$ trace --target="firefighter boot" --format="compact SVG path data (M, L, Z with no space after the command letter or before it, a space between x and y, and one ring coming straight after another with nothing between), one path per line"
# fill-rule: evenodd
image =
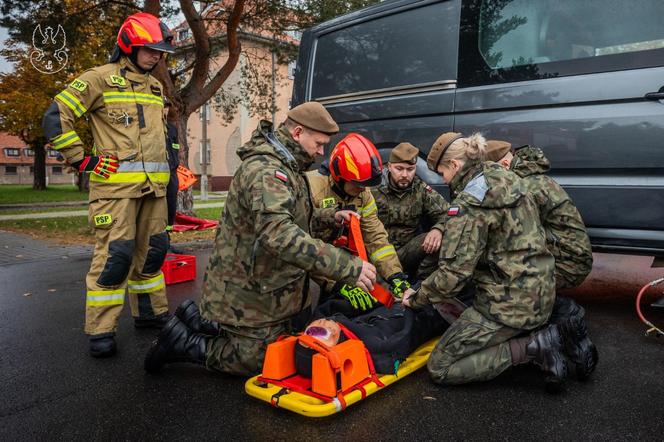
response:
M178 362L187 362L205 365L207 343L210 338L193 332L176 317L172 317L168 323L163 328L147 354L144 363L144 368L147 372L154 373L160 370L163 365L167 363Z
M564 352L574 364L577 379L581 381L587 380L590 375L594 370L598 361L598 353L596 347L589 338L587 331L587 325L585 319L585 310L573 300L569 298L557 297L552 316L551 323L557 324L561 332L564 345Z
M93 335L89 336L89 351L91 356L98 358L108 357L113 356L116 352L116 343L114 337L116 333L110 332L109 333L105 333Z
M567 376L567 362L562 352L562 338L558 326L551 324L531 335L529 341L526 346L526 355L527 359L535 364L545 373L545 384L547 392L554 393L560 391L563 383Z
M198 308L192 300L187 299L179 305L175 313L176 316L191 330L196 333L201 333L206 335L217 336L220 334L220 328L217 322L207 320L202 317Z

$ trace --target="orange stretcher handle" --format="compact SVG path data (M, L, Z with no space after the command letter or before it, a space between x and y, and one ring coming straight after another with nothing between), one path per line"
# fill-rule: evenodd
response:
M360 222L356 216L350 216L348 243L348 248L352 251L356 252L358 257L368 263L368 258L361 231ZM370 293L381 303L390 309L394 302L394 298L391 293L378 283L376 283Z

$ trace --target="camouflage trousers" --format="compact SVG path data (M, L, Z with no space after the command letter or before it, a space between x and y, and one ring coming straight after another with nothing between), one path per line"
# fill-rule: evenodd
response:
M411 279L420 280L425 280L437 268L439 255L437 252L428 254L421 248L427 233L422 233L412 239L397 250L398 257L404 271Z
M206 353L206 367L210 370L234 375L249 376L259 374L262 370L267 345L275 341L281 335L289 333L291 327L288 321L271 326L259 328L222 326L222 332L219 337L215 337L209 342Z
M446 331L430 355L427 366L430 374L434 382L444 385L450 385L489 380L497 376L513 364L509 340L528 331L511 328L487 318L472 307L468 307L461 315Z

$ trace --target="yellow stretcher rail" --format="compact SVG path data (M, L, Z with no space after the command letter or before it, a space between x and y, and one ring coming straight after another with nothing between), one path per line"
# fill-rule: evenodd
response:
M335 414L343 409L337 400L327 402L305 394L294 391L288 391L278 397L277 407L289 410L307 417L325 417ZM367 397L409 375L425 365L433 349L441 337L437 337L420 346L400 365L396 375L389 374L378 376L385 387L379 387L372 381L363 387ZM245 384L245 390L247 394L271 404L272 398L279 394L283 387L258 381L259 375L249 379ZM363 400L361 391L355 389L344 396L347 407Z

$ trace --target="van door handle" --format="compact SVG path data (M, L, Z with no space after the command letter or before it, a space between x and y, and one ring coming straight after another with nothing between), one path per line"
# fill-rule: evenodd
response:
M646 93L644 97L648 100L660 100L664 99L664 86L660 88L658 92L652 92Z

